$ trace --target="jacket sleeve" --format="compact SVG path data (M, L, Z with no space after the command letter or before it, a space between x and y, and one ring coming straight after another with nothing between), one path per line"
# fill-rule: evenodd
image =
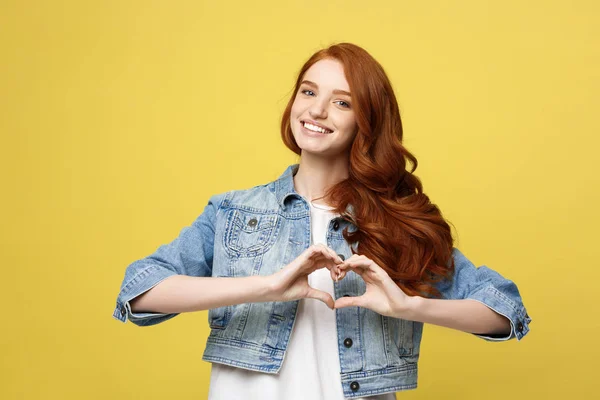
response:
M470 299L475 300L485 305L494 311L510 319L511 331L509 335L475 334L474 335L488 341L504 341L514 338L521 340L529 331L529 324L531 320L524 306L518 289L515 283L505 278L495 271L485 266L476 267L472 262L468 260L460 250L453 248L453 256L455 264L455 273L453 279L439 283L435 286L440 290L444 299Z
M129 301L152 288L168 277L175 275L184 275L202 277L209 277L212 273L212 267L216 218L218 210L225 194L219 194L211 197L203 212L191 225L182 229L178 237L170 243L162 245L152 254L131 264L126 268L120 291L117 297L113 317L125 324L128 318L134 324L140 326L154 325L175 317L179 313L132 313Z

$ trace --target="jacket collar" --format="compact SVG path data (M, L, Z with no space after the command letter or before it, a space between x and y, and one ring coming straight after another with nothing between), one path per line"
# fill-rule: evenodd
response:
M275 181L275 194L277 198L279 204L281 208L285 208L285 200L290 196L295 196L299 198L303 198L295 190L294 186L293 177L298 170L300 164L293 164L288 166L281 176Z
M293 196L302 199L302 196L295 191L294 185L293 178L299 168L299 164L292 164L286 168L286 169L281 175L275 182L275 194L279 204L282 209L285 209L285 202L288 197ZM352 205L348 205L346 209L346 213L353 215L353 209Z

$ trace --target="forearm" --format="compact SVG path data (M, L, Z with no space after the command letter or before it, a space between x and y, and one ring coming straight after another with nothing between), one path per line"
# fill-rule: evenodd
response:
M255 276L234 278L224 277L196 277L181 275L175 275L167 278L146 292L138 296L130 301L131 310L135 313L147 312L166 313L176 313L206 310L223 306L245 303L271 301L268 280L262 276Z
M408 308L399 314L399 318L407 319L441 326L459 330L470 333L481 334L504 334L508 335L511 331L511 328L509 319L497 313L485 305L475 300L469 299L457 300L430 299L417 296L408 298L410 299Z

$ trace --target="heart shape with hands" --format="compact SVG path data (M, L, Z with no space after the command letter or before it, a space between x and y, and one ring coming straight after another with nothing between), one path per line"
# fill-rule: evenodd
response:
M342 260L334 250L323 244L317 244L311 246L303 252L293 261L274 274L269 277L271 281L270 286L274 301L289 301L304 298L313 298L324 302L329 308L334 309L355 306L367 308L386 316L397 316L409 307L408 303L412 297L405 294L389 276L386 271L366 256L355 254L346 260ZM345 277L349 271L353 271L363 279L366 285L366 290L363 295L354 297L343 297L334 301L329 293L312 288L308 282L308 275L314 271L323 268L328 268L332 279L337 282Z

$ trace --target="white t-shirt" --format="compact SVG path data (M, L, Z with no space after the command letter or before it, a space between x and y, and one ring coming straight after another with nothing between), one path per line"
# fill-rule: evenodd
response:
M300 299L296 319L282 366L278 374L269 374L216 363L212 363L208 400L343 400L344 396L341 384L335 312L318 299ZM311 244L322 243L326 244L326 233L330 220L336 216L329 207L311 203ZM327 268L322 268L311 273L308 277L309 284L314 288L327 292L334 298L333 281ZM365 398L369 400L395 400L394 392Z

